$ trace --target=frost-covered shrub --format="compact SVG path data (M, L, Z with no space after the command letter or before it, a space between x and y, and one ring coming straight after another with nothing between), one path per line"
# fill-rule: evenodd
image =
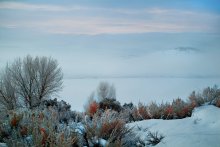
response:
M195 94L197 93L194 91L190 94L189 99L191 103L192 104L196 106L197 107L202 105L206 102L205 101L203 98L200 93Z
M75 111L71 111L71 106L69 104L62 100L61 101L57 101L56 97L55 99L51 100L53 99L43 101L39 107L37 108L36 109L36 110L40 109L41 110L48 110L52 109L50 110L55 110L57 114L57 119L58 119L60 123L65 123L67 124L72 121L76 121L78 122L82 121L83 117L83 114Z
M152 102L148 107L149 107L149 113L151 118L156 119L160 119L162 116L163 109L156 104L157 103Z
M220 108L220 98L218 98L215 105Z
M173 119L174 117L174 110L172 106L171 105L167 105L163 107L164 110L163 111L162 118L165 119Z
M174 100L173 100L172 104L168 103L163 104L163 103L159 105L155 103L151 103L150 105L145 105L141 103L140 102L137 108L137 106L133 106L132 110L128 107L120 112L120 114L124 113L125 116L130 119L125 119L126 121L127 122L144 120L149 119L179 119L187 117L190 117L195 106L194 106L190 103L185 102L179 98Z
M133 109L134 107L134 105L131 101L130 103L126 103L122 106L124 110L125 109Z
M163 110L162 119L182 119L180 118L190 117L192 113L192 111L194 107L192 107L190 103L187 103L182 100L183 99L178 98L174 100L173 100L172 104L167 103L165 104L161 104L161 106L160 106Z
M89 115L92 117L93 117L93 115L97 112L99 108L99 104L95 101L94 101L90 103L86 111L88 114Z
M138 112L141 118L145 120L148 119L152 118L150 116L150 115L148 107L143 105L142 103L139 103L138 108Z
M201 92L196 93L194 90L191 95L190 94L189 99L192 105L199 106L200 106L206 103L209 104L211 104L217 106L218 101L220 98L220 89L215 85L212 87L208 87L206 88Z
M45 108L49 108L51 107L58 110L59 112L62 111L70 111L71 105L64 101L65 100L57 101L57 98L53 99L45 100L40 104L39 108L43 109Z
M184 115L188 115L186 113L188 112L185 112L186 106L187 105L184 101L179 98L175 99L177 100L173 100L172 105L173 106L169 106L173 109L174 115L173 113L175 119L176 118L182 118L187 117Z
M112 99L106 98L102 100L99 102L99 108L103 110L109 109L119 112L123 109L122 108L120 104L121 103L115 100L117 99Z
M134 107L130 110L131 112L129 116L129 120L132 121L138 121L146 119L150 119L151 118L148 107L147 106L142 104L143 103L139 103L138 106L139 107L133 106Z
M136 120L133 116L133 112L135 108L129 109L131 108L124 108L122 109L124 110L120 111L119 116L120 119L122 119L127 123L136 121Z
M0 122L0 140L4 142L9 146L53 146L57 147L66 146L70 146L78 144L78 146L81 142L80 143L78 139L79 137L79 133L75 130L77 129L77 125L76 125L71 128L70 129L70 124L68 125L63 124L61 128L60 123L61 122L59 122L57 110L53 109L46 109L42 110L24 110L10 111L5 119Z
M160 134L157 132L149 132L147 136L147 145L151 145L154 146L161 142L164 137L164 136Z
M135 106L132 110L132 112L130 118L130 119L134 121L139 121L144 119L140 116L137 106L136 108Z
M203 90L202 95L205 101L209 103L210 104L211 104L215 105L217 101L218 98L219 100L220 96L220 90L217 86L217 85L212 86L214 87L208 87Z
M98 142L99 145L100 143L100 139L104 139L108 145L125 144L123 145L127 144L128 140L128 136L132 136L132 130L127 127L126 126L126 122L122 119L119 118L120 114L117 112L110 109L109 109L100 114L98 113L97 113L94 115L92 120L91 121L85 122L85 126L86 132L85 130L86 138L85 140L88 140L88 142L90 146L94 146ZM134 140L132 140L133 142L135 139L135 137L133 137Z

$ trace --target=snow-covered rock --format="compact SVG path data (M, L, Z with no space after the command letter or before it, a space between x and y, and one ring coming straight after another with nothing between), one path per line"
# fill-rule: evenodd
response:
M214 106L210 105L203 106L196 108L193 112L192 117L187 118L183 119L169 120L158 120L154 119L150 120L146 120L129 124L130 127L134 127L135 131L144 139L146 139L147 133L146 128L150 131L154 132L158 131L160 135L161 134L165 136L165 138L160 143L155 146L160 147L208 147L206 146L215 147L219 147L220 145L220 109Z
M0 147L7 147L6 143L0 143Z

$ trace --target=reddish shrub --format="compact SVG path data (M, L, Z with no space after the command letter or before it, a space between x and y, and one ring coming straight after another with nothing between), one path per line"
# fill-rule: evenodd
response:
M97 111L99 107L98 102L97 104L94 100L89 106L88 111L89 115L93 116Z
M16 127L18 124L18 120L14 117L13 117L10 123L12 127Z
M21 119L21 116L19 116L15 114L14 114L10 122L10 125L13 127L17 127Z
M41 111L41 113L39 113L38 117L39 121L43 121L44 117L44 115Z
M148 112L146 107L142 105L141 104L138 108L138 112L142 119L150 119L151 118L149 114L149 112Z
M174 113L173 115L174 111L172 106L167 106L169 107L165 108L165 110L163 118L166 119L173 119Z
M41 142L42 146L45 146L47 141L48 135L45 128L40 128L40 133L42 136L42 141Z
M28 132L28 128L24 126L21 126L20 131L20 133L22 137L26 136Z
M168 114L172 114L173 112L173 110L172 106L169 106L166 110L167 115Z
M197 106L195 101L192 101L190 106L191 108L192 109L193 109Z
M220 100L219 98L216 102L216 106L220 108Z
M124 122L118 119L116 120L115 120L111 122L104 122L101 127L100 134L100 136L104 139L109 139L110 135L112 135L112 133L115 133L115 139L119 139L121 138L117 138L121 136L121 134L125 128L124 129L125 124Z
M187 117L191 117L192 113L192 110L195 109L190 106L192 105L187 105L189 106L186 106L184 110Z
M186 105L185 107L180 110L182 111L177 112L178 119L179 118L184 118L188 116L189 109Z

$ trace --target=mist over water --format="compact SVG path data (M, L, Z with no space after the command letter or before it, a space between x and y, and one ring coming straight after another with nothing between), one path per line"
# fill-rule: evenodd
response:
M64 89L60 94L60 98L66 101L71 104L72 110L76 110L83 111L83 107L86 103L90 94L95 91L98 85L102 81L106 81L115 86L116 90L116 97L118 101L122 104L132 102L137 105L140 102L147 104L151 102L155 102L159 103L166 102L170 102L174 99L179 97L183 99L183 100L187 100L189 96L193 90L197 91L201 91L208 86L213 86L220 83L220 78L166 78L162 78L157 77L153 78L124 78L94 78L68 79L64 79Z
M78 110L82 111L89 95L95 90L101 81L106 81L115 86L118 101L122 104L132 102L135 104L142 102L146 104L152 101L160 102L169 102L178 97L186 100L190 93L194 90L198 91L208 86L220 85L220 72L219 68L220 58L219 59L220 51L218 48L220 44L217 40L219 40L220 36L215 34L183 33L176 33L172 34L166 33L148 33L150 34L128 35L109 35L87 36L69 36L62 38L62 36L52 36L44 37L37 41L35 39L27 43L26 36L18 42L15 40L11 40L14 42L13 46L8 42L3 39L0 42L1 52L0 57L0 67L2 68L6 65L8 61L11 62L18 57L23 57L27 55L36 56L49 56L57 60L64 73L64 89L59 93L58 98L66 101L71 104L73 110Z

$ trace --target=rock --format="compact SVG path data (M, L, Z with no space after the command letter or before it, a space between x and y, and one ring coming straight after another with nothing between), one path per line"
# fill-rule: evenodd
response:
M7 147L6 143L0 143L0 147Z

